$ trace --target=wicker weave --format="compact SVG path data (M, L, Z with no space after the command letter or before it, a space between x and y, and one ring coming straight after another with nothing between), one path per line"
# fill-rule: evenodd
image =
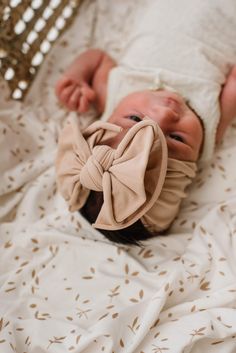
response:
M72 21L77 11L82 0L0 0L0 72L9 85L13 99L23 99L41 64L45 56L49 51L52 45L55 41L68 26Z

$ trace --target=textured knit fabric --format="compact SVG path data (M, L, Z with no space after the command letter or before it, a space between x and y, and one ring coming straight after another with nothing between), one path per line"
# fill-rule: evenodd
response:
M203 1L195 0L191 1L185 0L158 0L144 10L141 19L132 29L132 35L127 45L119 67L112 70L109 81L107 109L102 119L106 120L121 98L134 91L151 88L157 89L170 87L186 99L191 107L203 121L205 137L201 159L205 161L210 159L214 150L216 131L220 116L219 97L225 78L231 67L236 61L236 49L235 45L236 31L236 0L213 0Z

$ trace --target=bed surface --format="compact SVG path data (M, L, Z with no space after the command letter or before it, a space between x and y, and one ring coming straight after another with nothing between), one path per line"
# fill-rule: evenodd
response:
M160 236L145 243L143 247L126 247L112 244L96 231L77 213L69 214L66 204L56 189L54 163L58 133L65 119L69 114L57 103L53 90L54 84L62 71L80 51L90 46L103 47L118 59L128 37L130 25L137 19L148 0L110 2L103 0L93 1L84 1L79 14L71 27L58 41L46 59L24 103L9 100L6 84L1 80L0 115L0 345L0 352L58 353L62 352L91 353L190 353L232 353L236 352L236 177L235 169L236 142L236 121L229 128L211 163L201 166L195 183L191 186L189 198L184 203L180 213L169 232L169 236ZM81 117L81 124L86 124L94 118L92 113Z

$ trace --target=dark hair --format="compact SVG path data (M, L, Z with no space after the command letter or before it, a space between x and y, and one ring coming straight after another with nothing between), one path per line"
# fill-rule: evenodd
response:
M151 233L144 227L140 219L133 224L124 229L114 230L108 230L98 229L105 237L111 241L118 243L129 245L141 245L140 241L149 239L155 235ZM80 211L83 216L91 223L94 223L97 217L103 203L103 196L102 192L91 191L87 200L83 207Z

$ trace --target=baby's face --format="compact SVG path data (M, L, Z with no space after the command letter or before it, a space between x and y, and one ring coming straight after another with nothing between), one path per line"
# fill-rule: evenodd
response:
M129 128L147 116L157 123L162 130L167 142L169 157L185 161L197 161L203 140L203 129L200 121L196 114L191 110L182 97L175 93L163 90L159 90L157 91L144 91L132 93L124 98L118 105L109 119L110 122L120 126L124 129L121 134L116 137L112 142L112 146L115 146L122 138Z

